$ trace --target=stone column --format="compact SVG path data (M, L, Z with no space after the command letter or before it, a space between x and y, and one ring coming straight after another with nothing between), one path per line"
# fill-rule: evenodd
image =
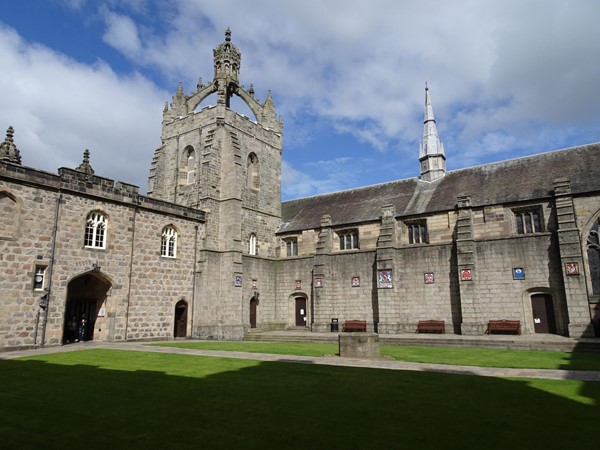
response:
M577 338L594 336L590 313L585 276L583 272L583 259L580 233L577 227L572 194L569 180L565 178L560 178L554 181L554 191L558 228L557 232L565 292L565 297L569 319L568 329L570 337Z
M394 205L387 205L382 208L382 219L376 254L376 272L374 275L374 287L377 300L376 304L377 310L372 312L376 321L378 315L377 332L383 334L391 334L398 333L400 329L397 303L402 300L396 297L397 291L392 288L378 288L378 274L383 270L392 270L392 277L396 277L395 266L396 266L394 257L397 245L397 237L396 228L395 209Z
M457 197L458 212L456 244L457 252L457 271L460 299L462 320L461 327L461 333L465 335L479 335L485 333L485 326L482 321L481 313L481 309L476 293L476 278L477 280L475 245L472 234L472 219L471 198L468 194Z
M319 332L326 332L330 330L331 319L335 317L332 303L331 294L333 280L331 279L330 256L332 249L332 220L330 215L323 215L320 224L321 228L319 233L313 267L313 309L312 313L313 317L312 331Z

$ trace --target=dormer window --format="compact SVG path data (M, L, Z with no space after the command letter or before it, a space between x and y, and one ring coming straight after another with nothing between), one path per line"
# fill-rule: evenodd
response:
M428 243L428 239L427 224L426 220L421 220L419 221L412 222L405 224L407 225L408 243L411 244L424 244Z
M543 231L542 226L542 217L540 207L532 207L534 208L514 210L513 211L515 218L515 225L516 233L520 235L538 233Z
M340 246L340 250L344 250L357 249L359 248L359 236L357 228L352 230L345 230L338 232Z

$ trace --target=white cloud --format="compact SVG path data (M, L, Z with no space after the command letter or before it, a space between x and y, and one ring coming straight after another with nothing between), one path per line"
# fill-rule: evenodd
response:
M160 145L160 128L162 107L167 94L159 91L151 82L139 75L118 76L102 61L92 66L84 65L40 45L31 45L23 41L13 30L0 26L0 58L4 64L0 76L0 83L3 87L3 100L0 106L0 126L15 126L15 142L21 152L23 164L53 172L60 166L75 168L81 161L83 149L91 149L91 163L98 175L138 184L145 192L149 161L155 148Z

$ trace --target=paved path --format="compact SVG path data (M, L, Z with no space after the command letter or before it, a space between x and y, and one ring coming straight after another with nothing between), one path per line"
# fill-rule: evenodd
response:
M232 358L295 363L351 367L372 368L394 370L436 372L461 375L470 375L494 377L535 378L562 380L600 381L600 371L555 370L549 369L523 369L501 368L466 366L405 362L383 358L373 359L343 358L336 356L324 356L318 357L223 351L207 350L199 350L169 347L161 347L139 343L110 343L88 342L56 347L9 352L0 352L0 359L12 359L30 356L77 351L87 349L114 349L130 351L138 351Z

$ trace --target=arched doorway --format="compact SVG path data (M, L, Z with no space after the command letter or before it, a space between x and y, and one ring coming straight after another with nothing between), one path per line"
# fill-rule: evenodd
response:
M545 293L531 294L531 302L535 333L545 333L556 334L557 332L553 300L552 295Z
M84 341L93 340L97 317L111 287L111 284L100 272L92 271L76 277L69 282L67 289L67 297L65 311L63 333L63 343L69 343L81 340Z
M182 338L186 337L187 329L187 314L188 306L186 300L181 300L175 305L174 320L174 338Z
M250 303L250 307L249 311L250 315L249 320L250 318L250 328L256 328L257 326L257 306L259 302L258 299L257 295L256 295L251 298Z

